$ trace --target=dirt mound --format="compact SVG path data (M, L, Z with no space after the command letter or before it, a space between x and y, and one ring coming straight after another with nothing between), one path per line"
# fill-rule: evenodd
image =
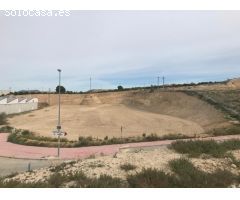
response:
M227 121L222 113L209 104L201 100L196 97L190 96L182 92L172 91L163 91L138 90L134 91L114 92L103 93L85 94L62 95L62 124L63 128L68 134L68 139L76 139L80 136L90 136L102 138L106 136L113 137L121 137L120 127L124 127L123 137L138 136L146 133L148 134L155 133L159 135L174 134L180 133L186 135L200 134L204 131L226 125ZM27 114L19 115L9 119L10 125L18 128L27 129L46 136L51 136L52 129L56 126L57 120L56 116L57 110L57 105L55 105L33 112L34 116ZM57 95L52 95L51 101L54 105L54 101Z
M227 86L232 88L233 89L240 89L240 78L235 78L237 79L233 79L229 81L228 80Z
M86 105L91 106L101 104L101 101L96 95L92 94L88 94L86 95L85 95L81 103L79 104L82 105Z
M157 114L149 112L136 110L120 104L118 105L105 104L96 106L82 105L62 105L62 128L68 133L67 138L72 139L78 139L79 136L91 136L100 138L104 138L106 136L113 137L121 137L121 125L123 128L123 137L139 136L144 133L148 134L155 133L159 135L176 134L181 134L193 136L195 134L200 134L204 131L202 127L196 123L186 120L166 115ZM51 136L51 130L56 126L56 116L57 106L51 106L51 107L33 112L35 116L31 116L29 114L21 115L14 117L9 120L16 128L28 129L45 136Z

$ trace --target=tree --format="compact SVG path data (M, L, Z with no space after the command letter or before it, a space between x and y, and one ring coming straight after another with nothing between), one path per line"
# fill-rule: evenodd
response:
M66 91L65 87L61 86L60 87L60 93L65 93ZM57 86L56 89L56 93L59 93L59 86Z
M118 88L118 90L122 91L124 89L123 86L119 85Z

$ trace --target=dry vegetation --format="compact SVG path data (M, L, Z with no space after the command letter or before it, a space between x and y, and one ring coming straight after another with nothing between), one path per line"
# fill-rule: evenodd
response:
M92 157L87 159L72 161L66 161L59 165L23 173L19 174L15 174L1 179L0 184L1 187L92 187L159 187L198 187L239 187L240 181L240 170L238 157L240 156L239 150L240 148L240 140L235 140L218 143L210 141L199 141L182 144L177 143L168 148L166 146L151 148L142 148L126 149L114 156L104 156ZM192 150L197 153L191 154ZM205 148L207 145L207 151Z

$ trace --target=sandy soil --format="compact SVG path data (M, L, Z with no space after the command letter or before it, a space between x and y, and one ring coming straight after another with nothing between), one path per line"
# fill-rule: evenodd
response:
M68 134L68 139L76 139L80 136L90 136L102 138L106 136L111 137L121 137L121 126L123 126L123 137L142 135L144 133L148 134L155 133L159 135L174 134L194 135L203 133L206 130L228 124L223 115L213 107L195 97L191 97L181 92L160 92L158 91L150 93L149 91L130 91L128 92L119 92L77 95L63 95L62 100L62 127ZM27 114L19 115L9 119L10 125L19 128L30 130L45 136L51 136L53 129L55 129L57 121L56 116L57 116L56 95L50 97L51 106L44 109L35 111ZM44 101L44 95L39 95L40 101Z
M123 126L123 137L142 135L144 133L150 134L151 133L156 133L159 135L163 135L171 133L181 133L186 135L199 134L203 132L202 127L193 122L174 117L146 112L131 109L123 105L103 105L92 107L72 105L64 105L62 108L62 128L68 133L67 138L72 139L76 139L80 136L92 136L102 138L106 136L113 137L111 136L121 137L120 127ZM27 129L45 136L52 136L51 132L56 125L56 118L57 106L53 106L48 108L20 116L17 116L9 120L11 125L17 128Z

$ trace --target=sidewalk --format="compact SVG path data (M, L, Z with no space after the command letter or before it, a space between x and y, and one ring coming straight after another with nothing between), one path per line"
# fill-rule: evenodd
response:
M177 140L164 140L162 141L145 142L137 143L119 144L99 146L82 147L72 148L61 148L60 153L60 159L76 159L85 158L90 156L94 154L95 155L103 154L106 155L113 155L118 152L123 148L142 147L148 147L166 145L170 144ZM57 148L40 147L19 145L7 142L8 133L0 133L0 157L22 158L25 159L47 159L56 158L57 152ZM240 135L230 135L226 136L222 136L203 138L203 140L208 140L212 139L218 141L232 139L240 139ZM189 140L188 138L183 140Z

